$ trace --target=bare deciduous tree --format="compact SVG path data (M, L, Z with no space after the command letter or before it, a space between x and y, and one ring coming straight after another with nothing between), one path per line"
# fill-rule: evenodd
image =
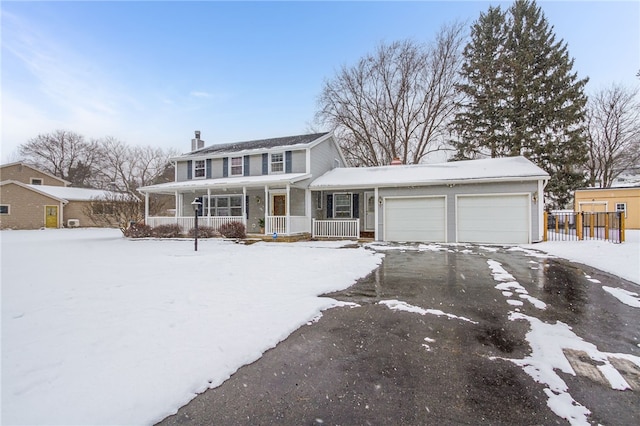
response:
M455 90L461 58L460 51L463 39L463 24L455 24L441 28L433 44L425 45L407 41L380 45L375 52L361 59L355 66L342 68L335 78L326 82L319 98L319 109L315 119L322 125L328 125L333 129L349 163L353 165L375 166L388 164L395 158L399 158L406 164L419 164L425 155L444 148L444 133L455 106Z
M94 141L86 141L83 136L71 131L63 130L57 130L51 133L38 135L19 147L20 154L25 161L60 178L70 181L76 187L91 187L91 179L96 173L96 168L101 155L98 143Z
M171 168L169 158L178 154L175 150L165 150L161 148L149 146L141 147L131 147L113 137L105 137L99 141L101 151L104 153L100 164L102 188L133 193L139 187L155 183Z
M589 184L594 187L598 183L604 187L610 186L619 175L626 170L638 166L640 162L640 102L638 98L639 89L629 89L616 84L599 91L589 99L587 115L588 119L588 131L589 159L587 165Z
M143 221L144 217L144 203L138 198L129 193L120 193L112 192L102 197L96 198L84 206L83 212L96 226L107 227L117 227L124 233L131 223L137 223Z

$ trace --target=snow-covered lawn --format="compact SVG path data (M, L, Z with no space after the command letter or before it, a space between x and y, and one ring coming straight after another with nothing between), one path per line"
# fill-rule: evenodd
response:
M197 254L191 240L125 240L117 230L78 229L35 231L0 231L2 268L2 360L1 378L2 424L93 424L150 424L171 414L201 391L219 385L242 365L252 362L300 326L317 317L321 311L339 303L317 295L347 287L379 265L382 255L363 248L339 248L343 243L256 244L248 246L220 240L201 240ZM525 300L542 310L543 304L529 295L498 262L490 260L487 265L497 283L496 287L515 308L511 320L528 320L533 328L528 338L533 350L531 357L514 361L538 380L549 385L549 398L559 416L584 424L589 413L560 387L550 386L558 379L552 374L538 373L561 368L535 348L551 346L561 352L567 345L567 332L563 331L562 345L542 345L533 337L550 333L535 331L544 327L566 328L565 323L547 324L517 313ZM510 249L527 251L539 250L601 269L640 284L640 231L628 231L624 245L597 241L539 243ZM631 307L640 307L638 293L612 287L602 289ZM400 300L383 301L391 309L447 316L443 311L411 306ZM628 354L604 354L576 338L571 347L586 351L594 359L610 356L629 359ZM404 249L472 251L454 245L404 245ZM375 245L377 250L398 249L395 245ZM490 253L498 248L479 246Z
M523 247L543 251L552 255L587 265L613 274L640 285L640 230L626 230L626 242L619 244L615 244L610 242L597 240L581 241L553 241L521 246Z
M76 229L72 230L2 231L0 235L2 250L2 424L88 425L151 424L174 412L200 392L220 384L241 366L255 360L297 328L338 302L317 296L325 292L346 288L378 266L382 256L364 248L337 249L341 243L303 243L287 244L259 243L247 246L220 240L201 240L197 254L191 240L125 240L118 230Z

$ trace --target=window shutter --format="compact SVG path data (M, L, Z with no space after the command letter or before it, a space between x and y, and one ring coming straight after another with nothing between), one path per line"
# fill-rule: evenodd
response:
M190 160L188 161L187 162L187 179L190 180L192 179L192 175L193 169L192 171L193 166L193 162Z
M359 218L359 194L355 193L352 196L352 217L355 218Z
M209 179L212 177L212 161L211 159L207 159L206 162L206 178Z
M285 154L285 172L287 173L291 173L292 171L292 151L286 151Z
M327 194L326 213L327 220L328 219L333 217L333 195L331 194Z
M223 160L223 177L228 177L229 169L228 171L229 158L227 157L226 156Z
M243 169L243 175L245 176L249 176L250 174L250 158L247 154L247 156L244 156L243 160L244 164Z
M263 153L262 156L262 173L263 175L267 175L268 173L268 160L269 154L267 153Z
M249 195L246 195L245 198L245 207L246 219L249 219Z

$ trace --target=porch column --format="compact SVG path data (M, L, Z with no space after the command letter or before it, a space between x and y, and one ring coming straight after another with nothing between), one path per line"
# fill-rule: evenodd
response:
M247 200L246 194L246 188L244 185L242 188L243 193L242 202L243 209L242 207L242 214L243 222L245 226L245 230L247 228L248 224L247 212L246 208L247 208L246 204Z
M179 208L180 202L180 198L179 200L180 195L178 191L174 191L174 198L175 208L174 217L176 218L180 216L180 212Z
M207 226L211 226L211 221L210 216L211 211L210 207L211 201L211 189L209 188L207 188Z
M269 224L268 218L269 214L269 189L268 185L265 185L265 199L264 206L265 226L265 230L264 228L265 235L267 235L269 228L268 224Z
M144 220L146 225L147 224L149 215L149 193L147 192L145 192L145 215Z
M291 184L287 183L286 188L286 218L285 231L286 235L291 233L290 220L290 203L291 205L290 196L290 185Z
M379 208L380 206L378 201L379 197L378 191L378 187L374 187L374 207L375 205L374 212L374 240L377 241L379 240L378 236L379 232Z

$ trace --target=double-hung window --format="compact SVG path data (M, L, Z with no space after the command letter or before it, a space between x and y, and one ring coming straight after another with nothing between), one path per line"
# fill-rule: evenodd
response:
M336 193L333 197L333 217L337 219L352 219L352 193Z
M271 155L271 173L280 173L284 171L284 154L282 153L274 153L272 154Z
M210 216L242 216L242 195L234 195L230 196L212 196L210 200Z
M624 213L625 218L627 217L626 208L626 203L616 203L615 205L616 209L616 212L620 212Z
M206 175L206 164L205 160L195 160L193 163L194 171L193 169L193 174L194 178L204 178Z
M233 176L242 176L244 171L243 168L243 157L232 157L231 159L230 170L230 175Z

